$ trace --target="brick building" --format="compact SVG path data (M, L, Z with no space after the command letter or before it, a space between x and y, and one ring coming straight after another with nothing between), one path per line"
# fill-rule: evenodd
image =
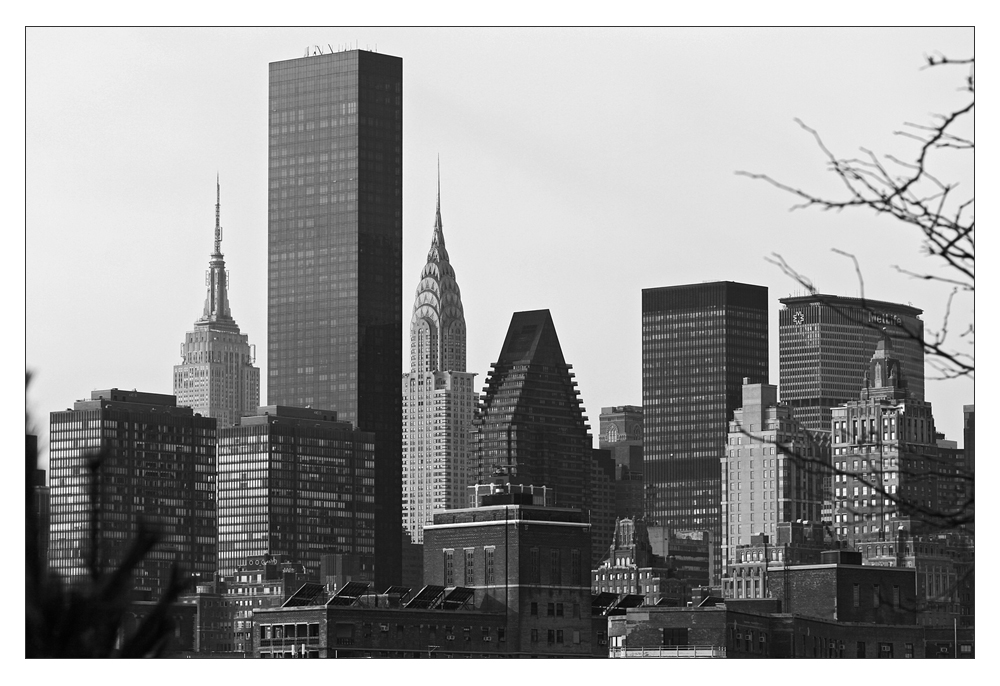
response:
M506 612L508 653L512 655L563 656L585 656L591 654L591 592L588 574L591 547L590 528L579 510L542 505L541 497L514 485L496 485L494 495L483 497L479 507L448 511L435 515L435 524L425 527L424 550L424 583L450 588L460 586L472 589L472 606L481 610Z
M770 599L708 599L702 606L681 608L639 607L608 619L611 657L684 657L773 658L916 658L954 655L956 632L960 656L974 656L974 634L969 628L947 633L937 627L925 627L917 623L913 603L916 596L913 569L862 567L859 553L827 551L822 564L789 566L767 575Z
M439 587L427 587L417 594L394 586L392 594L368 595L365 582L329 598L323 594L314 599L303 598L304 605L295 605L300 600L293 596L283 607L262 609L255 612L254 655L263 658L349 658L353 657L398 658L498 657L507 655L506 615L503 611L486 612L470 608L461 600L448 601L449 595L468 598L467 589L454 589L451 595Z

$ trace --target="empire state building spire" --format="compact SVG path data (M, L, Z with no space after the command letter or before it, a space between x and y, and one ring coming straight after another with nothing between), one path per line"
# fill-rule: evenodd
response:
M255 348L241 332L230 312L228 297L228 276L221 248L222 230L220 219L221 201L221 187L217 176L217 199L215 211L214 245L206 278L207 294L202 316L194 323L194 330L187 332L181 348L182 364L174 366L174 394L179 405L191 407L197 412L218 419L218 426L232 426L244 415L253 414L259 403L259 369L255 367Z
M236 324L231 315L228 297L227 271L225 267L224 257L221 250L222 230L220 221L221 197L221 186L217 175L217 200L215 212L214 247L210 262L210 268L206 278L207 294L202 317L196 323L205 323L209 322L218 324L229 325L235 328Z

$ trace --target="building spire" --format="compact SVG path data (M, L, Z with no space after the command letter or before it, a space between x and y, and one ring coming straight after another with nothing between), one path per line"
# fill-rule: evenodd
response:
M437 205L432 240L416 295L411 322L411 372L434 371L464 372L466 368L465 322L460 292L445 244L440 205L440 164L438 160L438 180Z
M201 323L214 323L235 326L230 310L228 299L228 278L223 255L221 251L222 229L220 220L221 208L221 183L217 172L217 199L215 210L214 248L210 261L210 268L207 275L207 294L202 317L197 321Z
M221 186L218 171L217 174L217 200L215 212L214 251L212 255L222 257L221 249L222 233L222 228L220 222L220 209L221 205L220 201L221 197Z
M437 170L437 199L434 229L430 251L428 255L428 262L442 259L448 262L448 255L445 246L445 242L443 234L443 224L441 216L441 194L440 171L440 159L438 155Z

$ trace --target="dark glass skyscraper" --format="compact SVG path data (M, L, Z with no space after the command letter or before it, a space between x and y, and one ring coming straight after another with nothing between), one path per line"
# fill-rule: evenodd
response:
M473 443L477 457L479 483L488 483L498 469L506 473L511 483L554 488L556 506L587 509L592 455L592 439L571 368L565 361L549 310L514 313L499 358L489 372L480 407L473 422Z
M259 408L254 416L243 416L236 425L218 431L218 480L217 493L219 529L218 570L221 575L234 574L239 567L272 557L305 565L314 579L319 579L323 555L339 553L356 557L360 572L369 581L374 553L375 489L374 445L372 433L354 430L349 422L339 422L333 411L269 406Z
M794 417L805 429L829 431L833 408L856 399L863 385L864 375L884 331L889 335L906 377L909 397L915 400L924 400L924 363L922 310L908 305L823 294L780 298L783 308L779 311L780 399L792 407Z
M401 401L399 387L402 370L402 60L397 57L357 50L303 57L269 64L269 173L268 404L331 409L358 428L376 434L376 586L398 582L401 550Z
M717 282L642 290L642 363L644 466L647 522L677 529L694 529L712 531L714 556L712 577L717 584L721 571L719 555L721 536L721 478L720 461L725 449L729 421L742 402L742 388L744 377L752 383L768 382L768 339L767 288L732 282Z

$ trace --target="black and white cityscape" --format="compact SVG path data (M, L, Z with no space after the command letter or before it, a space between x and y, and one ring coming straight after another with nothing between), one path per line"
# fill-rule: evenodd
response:
M26 33L26 656L37 658L971 658L975 658L974 39L973 28L709 29L28 29Z

